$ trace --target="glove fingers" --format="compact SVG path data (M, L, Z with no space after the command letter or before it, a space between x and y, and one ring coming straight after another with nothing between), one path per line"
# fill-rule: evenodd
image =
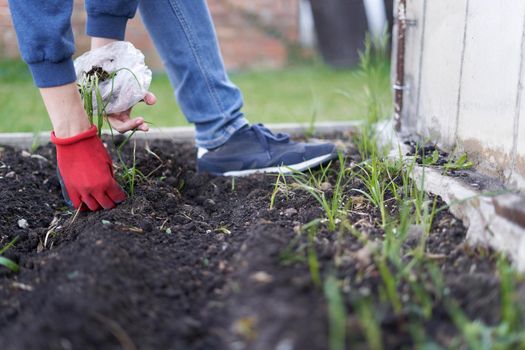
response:
M93 195L97 202L105 209L111 209L115 207L115 203L114 202L109 196L102 192L103 193L98 193Z
M115 203L118 204L122 202L126 199L126 194L120 187L116 181L113 181L113 182L106 191L106 193L111 200Z
M72 190L71 189L68 193L65 189L65 185L62 193L67 205L70 205L77 209L82 205L82 202L80 196L76 191Z
M85 203L91 211L96 211L100 209L101 208L99 204L91 195L87 194L81 197L83 203Z

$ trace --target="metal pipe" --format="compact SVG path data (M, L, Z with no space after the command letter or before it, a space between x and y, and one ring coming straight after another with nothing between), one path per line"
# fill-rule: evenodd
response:
M407 22L406 17L406 0L398 0L397 29L397 38L396 77L394 87L395 92L394 97L394 109L395 113L394 116L395 130L400 132L402 124L401 117L403 109L403 102L405 83L405 61L405 43Z

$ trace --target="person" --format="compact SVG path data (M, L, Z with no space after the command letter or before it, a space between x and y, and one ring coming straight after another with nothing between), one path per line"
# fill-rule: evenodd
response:
M85 0L85 7L87 14L86 32L91 37L92 50L117 40L124 40L127 22L139 9L144 23L161 57L181 109L187 120L196 126L197 170L217 175L242 176L257 172L284 172L291 168L302 171L336 158L336 147L330 143L317 144L294 142L285 134L275 134L261 124L249 124L242 111L243 99L240 89L230 81L225 70L212 20L205 0ZM70 18L72 14L73 0L49 0L42 2L27 0L8 0L22 58L29 66L33 79L41 94L53 127L50 140L56 145L57 168L65 200L77 208L86 206L90 210L108 209L125 200L126 196L114 178L111 159L97 134L96 126L90 125L77 88L72 56L75 50ZM124 132L134 129L148 132L148 126L142 117L132 118L130 110L107 116L114 129ZM143 100L149 105L156 103L156 97L148 92Z

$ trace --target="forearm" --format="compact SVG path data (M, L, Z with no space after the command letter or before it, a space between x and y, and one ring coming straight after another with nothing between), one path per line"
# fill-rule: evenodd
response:
M41 88L40 92L52 123L56 136L60 138L70 137L78 134L90 128L90 124L86 113L83 108L76 83L70 83L59 87Z
M91 48L92 50L106 45L119 40L114 39L103 38L97 37L92 37L91 40Z

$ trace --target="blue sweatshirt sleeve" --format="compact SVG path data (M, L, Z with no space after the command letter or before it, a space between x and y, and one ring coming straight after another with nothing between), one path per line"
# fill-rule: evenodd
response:
M72 13L73 1L55 0L38 1L30 0L9 0L9 4L22 58L29 66L36 85L41 88L64 85L75 81L76 77L71 57L75 51L74 42L70 19Z
M127 21L135 15L138 5L138 0L86 0L85 5L87 16L86 31L89 36L106 38L120 40L124 40Z

